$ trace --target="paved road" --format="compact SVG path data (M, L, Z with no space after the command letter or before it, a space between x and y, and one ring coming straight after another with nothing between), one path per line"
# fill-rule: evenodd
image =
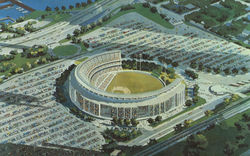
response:
M132 2L132 0L125 1L119 0L109 0L108 2L106 1L102 1L97 3L90 7L79 12L67 21L59 22L51 26L33 33L25 35L25 36L9 40L6 40L2 42L0 42L0 47L2 47L2 53L8 54L14 47L14 50L16 45L23 46L28 46L38 44L51 44L50 48L53 48L53 43L59 42L61 40L65 38L67 34L72 34L73 32L76 28L80 28L80 24L93 18L96 20L108 14L114 10L115 9L122 5ZM105 10L104 14L98 18L95 16L99 14Z
M179 141L186 137L199 131L205 128L210 125L210 124L215 123L219 120L220 122L233 116L246 110L250 108L250 102L249 97L248 100L246 102L237 104L227 108L217 115L216 115L205 121L186 130L176 135L168 140L161 142L150 147L136 154L136 156L146 156L151 155L149 156L155 155L160 152L165 150L171 146L175 144Z

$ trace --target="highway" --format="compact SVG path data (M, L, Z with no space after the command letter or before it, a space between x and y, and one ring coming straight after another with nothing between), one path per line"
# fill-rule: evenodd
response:
M165 150L171 146L175 144L188 136L204 129L210 125L214 123L220 122L246 110L250 108L250 102L249 97L244 101L239 103L227 108L216 115L213 116L207 120L199 124L189 128L179 133L167 140L156 144L147 148L144 150L134 155L137 156L151 156L155 155L160 152Z
M17 38L3 41L4 42L0 42L0 46L2 50L2 53L8 54L11 50L15 49L15 45L24 46L29 46L37 44L43 44L50 45L56 43L65 38L67 34L72 34L73 32L76 28L80 28L80 24L93 18L96 18L99 13L105 12L99 18L109 14L111 12L122 5L127 4L133 1L134 0L130 0L125 2L121 0L109 0L108 2L106 1L97 2L97 3L85 9L80 11L75 15L72 17L67 21L59 22L51 26L35 32L33 33L28 34L22 37Z

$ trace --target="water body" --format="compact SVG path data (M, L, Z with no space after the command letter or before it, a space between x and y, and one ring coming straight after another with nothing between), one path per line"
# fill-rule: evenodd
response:
M67 8L71 5L75 6L76 3L86 2L88 0L18 0L21 2L24 4L25 4L36 10L46 10L44 9L48 6L52 8L53 9L56 7L62 8L60 7L64 6ZM8 16L14 19L16 19L21 16L24 16L30 13L29 11L23 9L18 6L14 5L13 7L2 9L0 11L0 19ZM6 2L4 3L0 3L0 6L8 4L12 4L10 2ZM1 22L9 22L9 20L4 20L6 21L0 21ZM93 1L95 0L91 0Z

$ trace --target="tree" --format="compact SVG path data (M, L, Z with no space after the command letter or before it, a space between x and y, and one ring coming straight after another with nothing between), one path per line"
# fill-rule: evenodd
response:
M193 90L194 96L197 96L198 95L199 87L197 84L195 84Z
M136 126L140 123L134 118L131 119L131 124L134 126Z
M230 102L230 98L225 98L224 101L224 102L227 106Z
M223 70L226 75L229 75L230 73L230 72L229 68L227 68Z
M162 117L161 116L157 116L155 119L156 122L160 122L162 119Z
M87 0L87 3L88 5L92 3L92 0Z
M75 29L73 33L75 35L73 36L77 36L76 37L80 35L80 30L79 29Z
M147 120L149 124L153 124L154 123L154 119L152 118L150 118Z
M59 11L59 7L55 7L55 11Z
M238 74L238 69L234 68L232 71L232 73L237 74Z
M245 67L243 67L241 68L242 72L247 73L248 71L249 70Z
M192 120L185 120L184 123L184 127L186 127L186 128L190 126L190 124L194 121Z
M156 13L157 11L156 7L153 7L150 9L152 13Z
M47 11L51 11L52 10L48 5L45 10Z
M208 117L212 115L214 112L210 110L208 110L204 112L207 117L208 115Z
M194 103L193 102L192 100L187 100L185 103L185 105L189 107L190 106Z
M129 119L124 119L124 122L126 126L129 126L131 122L130 121Z
M197 68L197 63L195 62L191 62L190 65L190 67L194 69Z
M224 154L228 156L232 156L237 149L237 147L233 144L231 142L227 142L225 145L224 149L223 150Z
M2 80L4 79L0 78L0 84L4 81Z
M167 74L175 74L175 72L174 68L167 68L166 71Z
M118 124L121 125L123 125L124 124L124 120L121 118L118 119Z
M73 10L72 9L75 7L73 5L69 5L69 9Z
M178 67L179 66L178 62L173 62L172 65L174 67Z
M181 124L177 124L174 128L175 132L177 132L177 133L183 130L183 125Z
M238 94L232 94L231 97L231 101L234 102L238 100L240 98Z
M81 2L81 6L84 7L87 5L85 2Z
M201 71L205 68L204 67L202 63L200 63L198 67L198 70Z
M81 4L80 3L76 3L75 6L76 8L80 8L81 6Z
M77 43L77 39L74 35L72 38L72 43Z
M69 34L68 33L66 39L67 39L69 40L73 37Z
M45 15L41 15L41 18L44 19L45 19Z
M11 49L10 54L15 55L19 54L18 53L17 50L12 50Z
M151 7L149 3L143 3L143 7L148 8L150 8Z
M81 26L80 31L82 34L86 32L87 30L86 26Z
M197 104L199 100L198 96L194 96L196 97L192 97L194 98L192 99L194 104Z
M61 7L62 10L66 10L66 7L64 6Z

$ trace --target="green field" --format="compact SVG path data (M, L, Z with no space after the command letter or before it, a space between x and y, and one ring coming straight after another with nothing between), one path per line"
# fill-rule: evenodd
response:
M215 126L216 127L211 130L202 132L203 135L205 135L208 141L208 145L206 149L205 150L200 152L200 156L222 156L224 155L223 150L225 143L228 141L235 143L237 141L235 138L237 135L241 133L235 128L234 123L237 122L242 121L242 114L247 113L245 114L250 114L250 109L249 109L232 117L224 121L220 124ZM159 156L165 156L167 152L168 154L169 152L168 156L179 156L183 155L183 151L185 144L186 146L186 142L185 140L178 143L164 151L156 155ZM233 156L239 155L244 152L248 150L249 149L245 147L243 148L237 148ZM245 137L245 141L249 146L250 140L249 133L247 133Z
M72 45L65 45L63 46L59 46L54 48L53 50L54 54L56 54L58 56L69 56L75 54L77 51L78 50L76 46Z
M147 92L157 90L163 87L162 83L157 79L154 77L153 76L141 73L131 72L119 72L114 78L108 87L106 91L108 92L119 93L124 93L128 94L139 93ZM128 91L130 92L125 92Z

